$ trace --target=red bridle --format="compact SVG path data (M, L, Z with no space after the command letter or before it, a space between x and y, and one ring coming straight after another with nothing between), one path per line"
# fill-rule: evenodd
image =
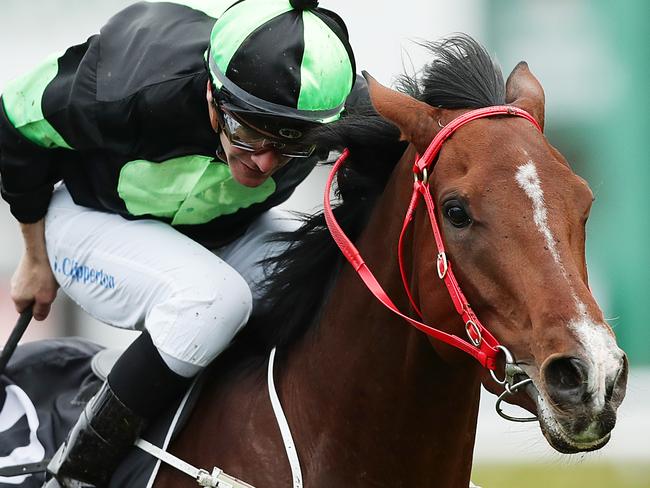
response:
M457 313L462 317L469 342L459 337L442 331L409 317L400 311L383 289L365 263L358 250L345 234L334 217L330 202L331 189L335 175L349 155L349 150L345 149L335 164L329 176L324 199L324 214L330 233L346 258L354 268L369 289L381 303L415 327L430 336L462 350L477 359L481 365L492 371L496 370L496 359L501 348L498 342L479 320L461 290L446 256L444 244L435 213L435 206L431 194L428 179L429 169L440 151L443 144L457 129L474 120L497 115L507 115L523 117L533 123L538 130L543 131L537 122L527 111L511 106L495 106L469 111L452 120L436 135L422 156L416 159L413 168L415 179L412 197L404 221L398 245L398 254L400 270L407 295L416 313L422 318L422 315L412 296L403 264L403 239L407 229L421 200L425 201L437 248L437 263L438 277L444 281Z

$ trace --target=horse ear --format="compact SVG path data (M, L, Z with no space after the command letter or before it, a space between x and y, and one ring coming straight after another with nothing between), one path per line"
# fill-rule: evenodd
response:
M542 129L544 128L544 115L545 97L543 88L535 76L531 73L526 62L522 61L513 69L506 82L506 103L516 106L530 113L536 120Z
M363 75L367 81L371 102L378 113L386 119L395 124L401 130L401 140L406 140L413 144L420 154L424 152L439 129L437 122L440 110L434 108L403 93L398 92L382 85L368 73L363 71Z

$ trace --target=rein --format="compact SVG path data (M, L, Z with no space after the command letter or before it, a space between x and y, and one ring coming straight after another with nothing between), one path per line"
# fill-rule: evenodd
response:
M358 250L344 232L336 220L331 207L330 194L335 176L349 155L347 147L335 163L329 176L324 197L324 213L327 225L334 240L342 252L369 289L382 304L422 332L461 350L472 356L484 367L488 369L496 382L503 385L512 385L515 376L524 374L520 369L513 369L514 362L510 353L489 331L481 322L473 311L454 275L451 264L447 257L429 185L429 171L446 140L459 128L476 119L500 115L518 116L527 119L541 132L541 128L537 122L528 112L513 106L493 106L469 111L455 118L440 130L421 157L416 157L413 167L414 177L413 193L404 220L398 246L399 265L403 283L410 302L419 317L423 317L412 296L403 263L403 238L420 202L424 199L437 248L437 260L436 265L438 277L444 282L456 310L463 320L468 340L445 332L412 318L401 312L383 289L364 261ZM504 379L498 379L494 373L499 352L503 352L506 357L506 366L510 365L510 374L507 366Z

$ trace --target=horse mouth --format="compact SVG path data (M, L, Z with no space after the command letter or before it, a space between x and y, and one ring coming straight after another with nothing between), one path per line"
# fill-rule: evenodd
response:
M557 413L548 400L539 391L532 381L526 388L526 392L535 402L537 409L537 415L542 433L552 447L559 452L565 454L574 454L598 450L606 445L611 437L611 431L601 433L601 422L596 418L579 432L575 433L572 427L577 424L585 424L584 419L577 419Z

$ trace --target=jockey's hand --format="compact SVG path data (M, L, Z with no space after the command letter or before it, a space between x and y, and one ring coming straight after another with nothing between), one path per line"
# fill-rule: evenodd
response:
M56 297L58 286L50 266L45 245L43 220L33 224L21 224L25 245L25 252L11 280L11 297L17 310L20 314L33 304L33 318L38 321L44 320L49 314L51 305Z

